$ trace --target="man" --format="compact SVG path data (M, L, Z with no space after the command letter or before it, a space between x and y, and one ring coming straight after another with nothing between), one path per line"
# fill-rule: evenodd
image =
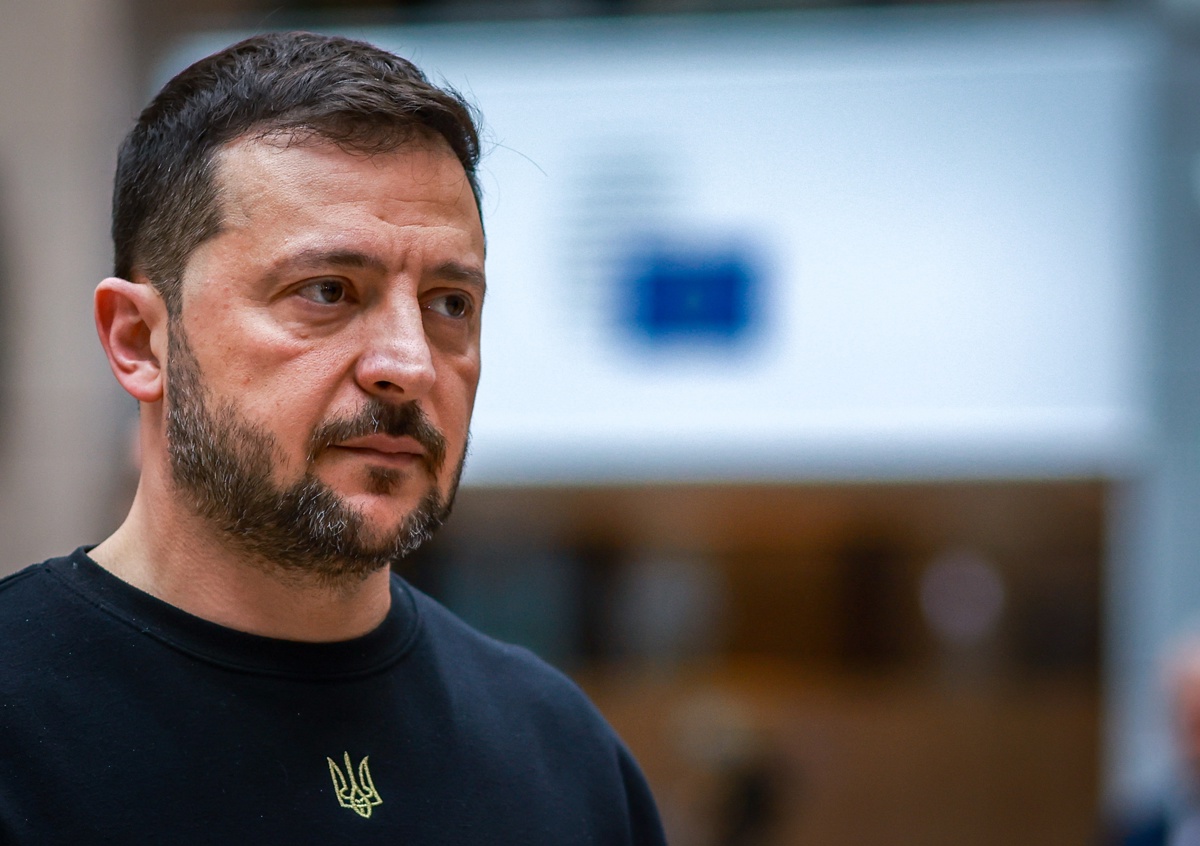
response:
M1163 656L1163 693L1170 712L1173 750L1177 769L1174 780L1160 806L1121 820L1108 834L1106 842L1119 846L1200 846L1200 636L1193 632L1177 638Z
M390 573L389 565L424 541L449 512L464 458L479 367L485 252L475 177L479 139L468 108L403 60L360 42L303 33L254 37L199 62L169 82L141 116L120 151L114 194L115 275L96 288L94 317L117 381L140 403L141 479L127 521L100 545L23 570L0 584L0 843L661 843L663 838L649 792L628 753L575 686L525 652L487 640Z

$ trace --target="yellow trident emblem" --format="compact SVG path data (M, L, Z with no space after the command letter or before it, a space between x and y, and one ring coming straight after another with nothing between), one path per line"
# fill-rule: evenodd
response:
M383 802L373 784L368 765L368 758L364 757L359 765L356 778L349 754L345 752L344 759L346 769L344 774L336 762L331 757L327 760L336 795L340 806L354 811L363 818L369 818L375 806L379 805Z

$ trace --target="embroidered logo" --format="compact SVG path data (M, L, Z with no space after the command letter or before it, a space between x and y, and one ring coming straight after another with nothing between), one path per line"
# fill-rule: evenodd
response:
M375 806L382 804L382 800L373 784L368 764L368 758L364 757L358 767L357 778L348 751L344 755L345 773L333 759L327 757L328 764L336 795L340 806L354 811L363 818L369 818Z

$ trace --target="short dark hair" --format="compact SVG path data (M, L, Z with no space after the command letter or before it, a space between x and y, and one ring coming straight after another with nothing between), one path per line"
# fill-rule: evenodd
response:
M476 171L481 150L474 109L453 89L436 87L410 62L367 43L341 37L292 32L256 35L196 62L169 81L146 108L120 147L114 186L112 218L115 276L131 279L138 270L159 290L171 315L179 314L181 276L194 249L220 231L222 220L213 157L223 146L253 133L263 137L281 133L299 140L319 139L362 154L387 153L426 133L444 138L463 167L478 206L480 197Z

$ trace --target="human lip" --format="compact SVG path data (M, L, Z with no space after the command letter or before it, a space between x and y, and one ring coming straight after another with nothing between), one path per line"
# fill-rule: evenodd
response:
M376 434L351 439L338 443L336 447L394 460L406 460L414 457L419 458L423 457L427 451L413 438L406 436L395 437L383 434Z

